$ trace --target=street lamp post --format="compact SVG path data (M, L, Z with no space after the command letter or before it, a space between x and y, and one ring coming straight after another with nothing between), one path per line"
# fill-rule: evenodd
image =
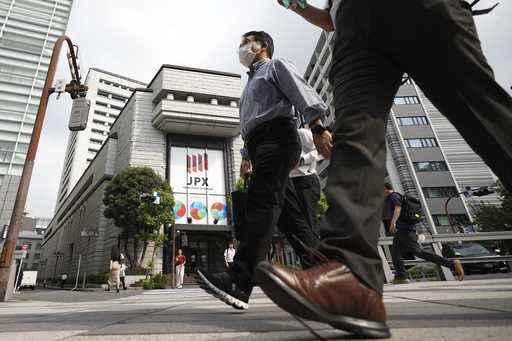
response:
M5 242L0 259L0 301L8 300L9 296L8 284L10 275L10 269L16 244L21 226L27 197L35 159L38 146L50 95L55 92L55 88L52 87L62 46L66 42L69 49L70 64L73 68L72 73L73 80L65 87L64 91L70 93L73 99L83 94L87 91L87 87L81 84L79 70L76 56L73 44L69 37L62 35L56 42L54 46L49 66L47 75L43 89L25 162L19 185L15 202Z
M474 197L479 197L484 196L495 193L497 189L492 186L486 186L473 189L468 187L463 191L452 195L446 200L444 206L445 214L448 218L449 223L453 233L464 232L464 228L460 229L459 228L460 223L455 220L449 213L449 202L453 199L463 195L467 198Z

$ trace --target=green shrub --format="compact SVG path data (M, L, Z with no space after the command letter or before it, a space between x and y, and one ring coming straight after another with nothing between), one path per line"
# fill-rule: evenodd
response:
M167 275L160 273L143 280L143 287L145 290L158 289L164 289L168 287L168 279Z
M151 278L148 278L143 280L143 289L148 290L154 289L153 288L153 282Z
M426 265L416 265L409 269L408 272L410 276L414 279L421 279L425 278L434 280L436 279L440 279L438 271L437 266L429 264L424 264Z

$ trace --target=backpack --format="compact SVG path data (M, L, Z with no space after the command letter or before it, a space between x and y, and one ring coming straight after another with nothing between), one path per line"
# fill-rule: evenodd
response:
M402 207L400 215L399 220L404 223L414 225L422 221L423 217L423 213L421 203L418 199L407 195L403 195L399 193L395 192L400 195L401 199Z

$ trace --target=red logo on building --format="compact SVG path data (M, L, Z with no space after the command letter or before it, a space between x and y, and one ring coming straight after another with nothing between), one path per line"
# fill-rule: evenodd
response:
M187 173L190 173L188 174L199 172L208 171L208 156L205 152L204 154L201 154L187 155Z

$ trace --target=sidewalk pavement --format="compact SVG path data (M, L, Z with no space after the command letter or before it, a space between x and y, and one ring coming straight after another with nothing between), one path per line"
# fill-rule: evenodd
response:
M273 304L260 290L256 289L251 299L249 312L239 312L210 297L197 288L147 291L128 290L117 294L113 292L79 292L38 290L17 295L15 301L0 304L0 340L124 340L177 340L181 341L222 340L290 340L350 340L351 336L322 324L306 322L320 336L315 336L299 322ZM385 299L393 335L392 340L473 340L510 340L512 333L512 279L496 279L459 282L427 282L385 287Z

